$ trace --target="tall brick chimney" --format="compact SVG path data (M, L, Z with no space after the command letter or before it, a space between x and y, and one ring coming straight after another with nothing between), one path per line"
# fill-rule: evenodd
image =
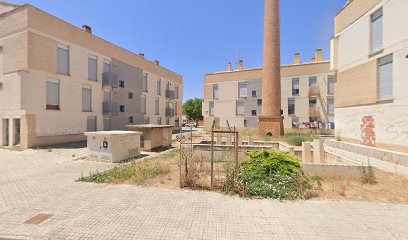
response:
M281 90L280 67L281 66L280 59L280 0L265 0L264 38L264 64L263 68L262 95L262 116L259 117L259 133L262 135L266 135L278 137L283 135L283 121L281 113Z
M231 72L232 70L232 63L230 62L229 61L227 71Z

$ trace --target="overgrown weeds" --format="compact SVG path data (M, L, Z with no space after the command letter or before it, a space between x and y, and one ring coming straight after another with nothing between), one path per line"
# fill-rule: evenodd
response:
M308 142L313 141L313 138L315 138L311 135L295 133L289 133L284 136L285 141L291 145L296 146L302 146L303 141L304 142Z

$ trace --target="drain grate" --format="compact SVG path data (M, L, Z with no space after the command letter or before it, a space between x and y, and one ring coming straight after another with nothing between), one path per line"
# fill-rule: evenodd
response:
M25 222L26 224L37 225L41 224L43 222L49 219L54 215L51 214L39 214L31 218Z

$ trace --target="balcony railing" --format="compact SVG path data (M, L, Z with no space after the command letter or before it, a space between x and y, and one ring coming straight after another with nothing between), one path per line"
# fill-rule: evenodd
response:
M103 75L103 86L109 86L113 88L118 88L119 84L118 76L109 72L104 72Z
M117 116L119 111L119 107L118 103L112 102L103 102L103 110L104 116Z
M169 99L175 99L175 91L171 90L166 90L166 98Z
M315 118L320 117L320 111L318 107L309 107L309 117Z
M318 86L311 86L309 89L309 97L315 97L320 95L320 90Z
M170 108L166 108L166 117L174 117L175 115L175 110Z

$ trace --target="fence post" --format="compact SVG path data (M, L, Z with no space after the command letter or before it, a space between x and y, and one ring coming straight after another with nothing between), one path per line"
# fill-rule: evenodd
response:
M211 134L211 187L213 187L214 181L214 132L212 129Z
M317 163L325 163L324 145L322 140L315 140L313 144L314 152L314 162Z

